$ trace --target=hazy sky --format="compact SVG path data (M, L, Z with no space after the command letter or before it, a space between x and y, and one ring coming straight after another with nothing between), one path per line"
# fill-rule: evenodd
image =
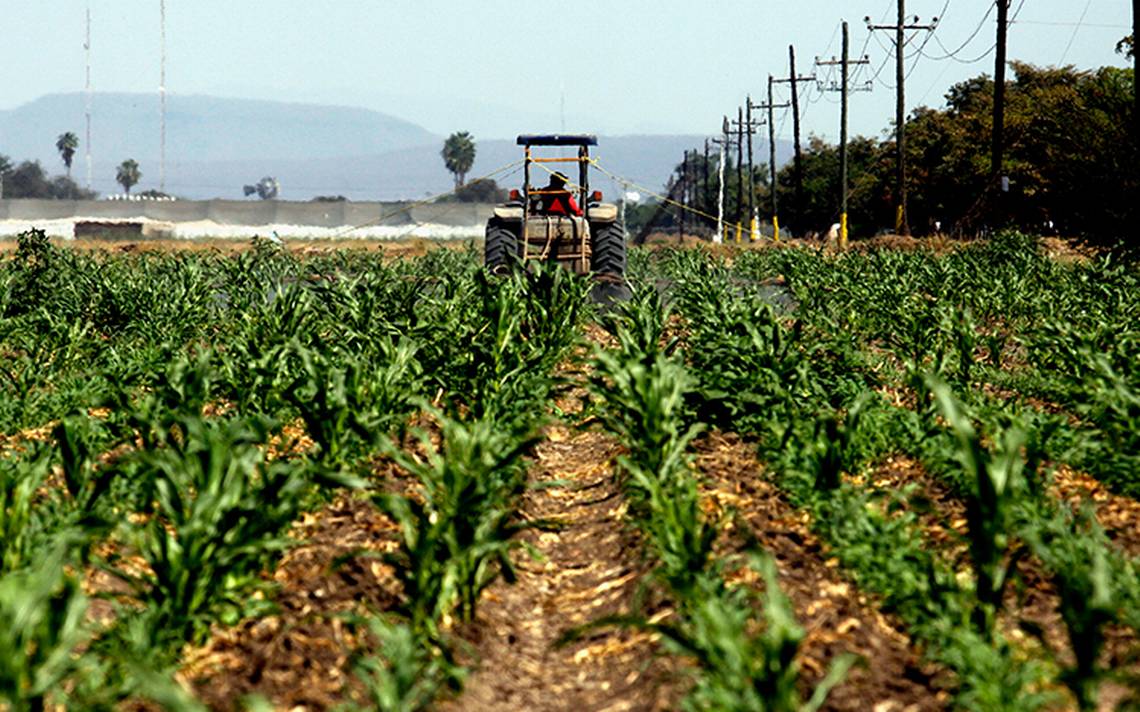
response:
M561 127L563 96L566 129L604 133L716 133L723 113L732 113L750 91L756 101L766 92L766 76L788 74L788 44L795 44L800 73L811 73L813 57L838 55L840 19L850 21L854 54L865 48L872 62L863 80L882 67L873 92L853 95L852 132L879 135L894 117L893 64L887 56L888 36L869 37L862 17L893 23L895 0L635 0L550 3L513 0L335 0L167 0L167 91L363 106L406 118L439 133L468 128L484 139ZM83 90L85 0L3 0L5 81L0 85L0 108L10 108L47 93ZM1012 0L1017 19L1010 32L1010 57L1039 64L1124 65L1113 47L1132 23L1128 0ZM989 0L908 0L908 14L943 17L934 38L916 35L909 48L908 106L939 105L950 84L993 68L992 54L977 63L964 64L993 46L993 13L970 42L993 2ZM156 91L159 83L159 0L91 0L93 84L97 91ZM833 138L838 135L838 95L806 88L804 130ZM776 117L781 136L790 136L792 122ZM939 59L968 42L955 59Z

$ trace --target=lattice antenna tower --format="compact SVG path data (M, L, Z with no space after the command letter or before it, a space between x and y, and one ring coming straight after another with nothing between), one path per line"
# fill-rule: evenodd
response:
M165 192L166 163L166 38L166 25L165 0L160 0L160 81L159 85L160 111L160 192Z
M86 188L91 191L92 183L93 169L91 147L92 91L91 78L91 17L90 4L88 3L86 10L86 31L84 44L86 65L85 94L85 136Z

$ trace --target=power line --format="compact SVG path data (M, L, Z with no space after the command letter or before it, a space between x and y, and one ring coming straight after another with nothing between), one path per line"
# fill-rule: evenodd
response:
M1088 11L1091 5L1092 0L1087 0L1086 4L1079 19L1074 27L1072 34L1058 64L1062 66L1075 40L1077 33L1081 28Z
M928 58L936 61L940 61L948 59L953 59L976 39L985 25L996 6L994 3L990 3L988 8L978 25L971 33L968 37L959 47L952 51L947 49L940 39L935 39L946 54L944 56L938 57L927 55Z
M1119 29L1130 30L1131 26L1122 24L1102 23L1083 23L1071 22L1022 20L1015 24L1046 26L1075 27L1099 28L1104 29ZM1010 25L1015 23L1011 20Z

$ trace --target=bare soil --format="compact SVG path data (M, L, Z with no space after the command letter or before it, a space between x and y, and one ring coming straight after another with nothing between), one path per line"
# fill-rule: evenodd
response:
M350 662L353 652L365 642L351 623L351 614L388 609L397 599L400 590L390 571L375 558L357 555L360 550L378 552L395 544L395 524L382 516L371 503L345 493L323 509L304 517L291 534L304 542L284 556L271 577L281 587L275 599L280 611L275 615L243 622L233 628L217 628L204 648L186 651L184 668L179 676L211 710L239 710L244 696L256 694L268 699L276 709L328 710L341 702L345 686L351 681Z
M142 252L162 253L179 252L215 252L228 255L247 251L252 248L252 233L249 238L240 239L222 238L194 238L178 239L160 238L132 239L84 238L71 240L51 239L51 243L59 247L86 251L116 253L120 254ZM382 252L386 257L417 257L437 249L465 249L471 244L472 240L434 240L418 238L385 240L381 239L286 239L286 246L293 254L304 255L343 251ZM17 248L17 241L13 239L0 239L0 257L14 253Z
M777 564L780 586L791 600L799 623L808 632L799 655L805 694L824 676L832 662L842 653L854 653L863 659L831 693L824 709L840 711L911 712L948 709L953 676L922 658L921 652L908 637L900 622L882 613L872 597L856 589L840 572L837 562L809 529L807 515L797 512L763 476L763 466L757 459L753 445L733 434L713 433L696 442L697 466L706 479L710 497L724 510L733 510Z
M1051 576L1034 556L1025 556L1016 563L1017 574L1006 593L1001 626L1007 636L1025 649L1063 665L1073 665L1070 642L1060 606L1060 596ZM913 459L893 456L869 472L867 485L885 491L897 491L907 486L914 487L909 506L915 507L926 539L960 570L970 572L965 504ZM1126 555L1135 556L1135 546L1140 537L1140 503L1111 493L1094 479L1063 467L1055 473L1053 492L1062 500L1076 505L1087 497L1094 507L1094 513L1115 545ZM1105 642L1100 663L1109 670L1139 675L1140 645L1135 631L1123 625L1110 625L1105 628ZM1110 710L1127 700L1137 701L1136 692L1109 680L1101 685L1101 709Z
M559 646L560 637L603 616L628 612L648 569L637 534L625 521L625 505L613 473L613 458L622 450L611 437L595 432L580 432L557 424L548 429L547 440L539 445L531 475L535 488L526 495L521 507L523 518L532 521L548 519L561 523L558 531L531 530L521 538L539 555L536 560L520 549L515 558L520 579L513 585L500 580L485 593L475 623L467 632L477 666L459 698L441 706L442 710L663 710L676 708L679 689L678 675L666 660L657 656L657 643L647 634L609 628L592 630L571 645Z

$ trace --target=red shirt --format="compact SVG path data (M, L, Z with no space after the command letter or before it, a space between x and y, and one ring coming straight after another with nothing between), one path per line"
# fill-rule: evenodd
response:
M570 191L562 191L556 194L551 194L543 195L543 207L545 213L552 214L582 216L582 211L574 199Z

